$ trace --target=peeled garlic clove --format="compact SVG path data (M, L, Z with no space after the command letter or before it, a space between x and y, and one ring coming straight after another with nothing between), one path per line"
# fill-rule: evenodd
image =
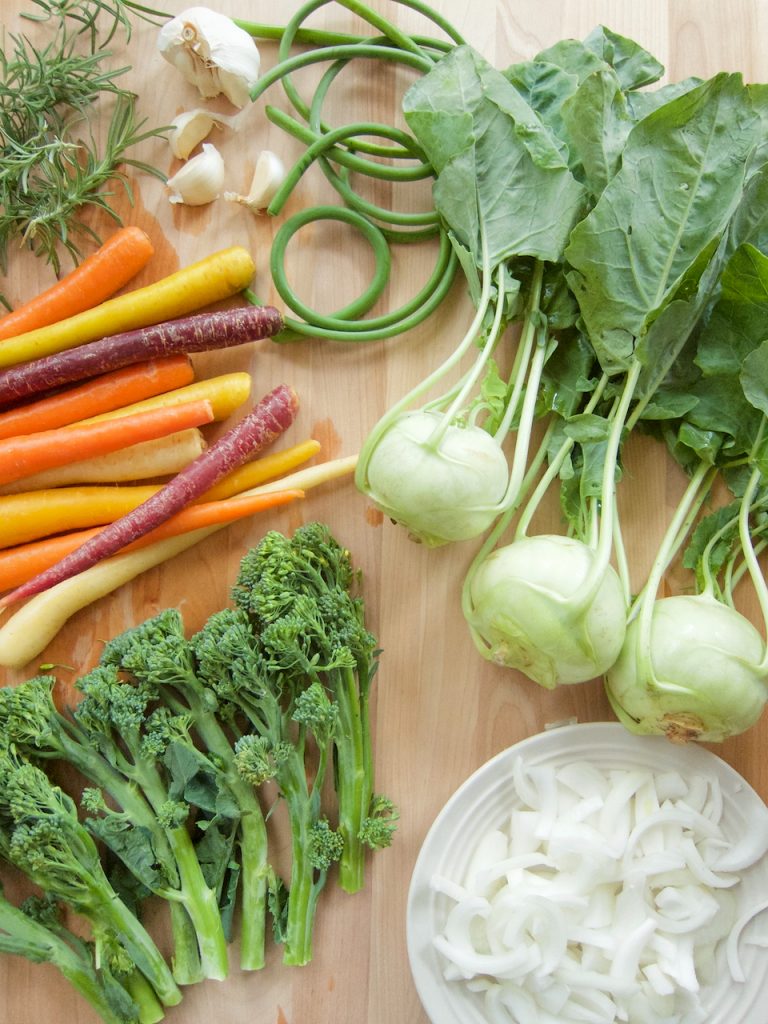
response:
M286 176L284 164L280 158L273 152L264 149L260 154L257 160L251 185L247 195L241 195L231 192L224 193L224 199L237 202L247 206L254 211L260 211L266 209L280 187Z
M171 189L170 202L193 206L204 205L219 197L224 181L224 161L216 147L204 142L201 152L187 161L167 182L167 186Z
M191 7L170 20L161 28L158 38L158 47L163 57L176 67L186 79L197 87L203 97L212 98L222 93L235 105L242 108L249 102L251 89L258 79L260 66L260 53L252 37L226 16L204 7Z

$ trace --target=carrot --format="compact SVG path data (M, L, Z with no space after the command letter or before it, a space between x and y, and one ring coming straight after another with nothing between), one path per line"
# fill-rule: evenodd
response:
M46 647L74 614L144 573L196 545L223 527L213 526L154 543L134 551L113 556L37 595L14 613L0 628L0 665L10 668L20 668L31 663ZM286 488L306 490L354 473L357 456L327 462L300 470L281 481L273 481L256 489L254 493L269 493Z
M0 607L31 596L87 569L158 526L215 485L226 473L242 463L273 441L291 425L297 412L298 402L295 392L287 385L279 385L261 400L249 415L219 439L198 458L141 505L109 525L77 549L0 600Z
M10 366L75 347L115 333L134 329L180 317L217 301L228 298L243 290L252 279L255 269L252 257L242 246L235 246L215 253L144 288L136 289L106 301L97 306L51 325L21 334L0 346L0 366Z
M214 416L209 402L201 401L184 405L148 411L137 414L81 427L73 425L7 439L0 449L0 483L7 483L42 470L65 464L81 457L114 451L139 442L165 436L175 431L210 422Z
M227 474L216 486L205 492L203 499L207 501L224 499L258 486L268 480L276 478L317 454L321 448L320 443L312 438L282 451L270 454L248 462Z
M128 552L152 543L205 527L225 524L265 510L280 506L304 496L304 491L297 489L286 490L191 505L173 516L154 530L126 546L123 551ZM0 591L18 586L49 567L99 532L98 527L43 539L0 551Z
M138 227L131 226L119 229L77 267L49 288L0 318L0 341L41 328L78 314L103 302L125 285L146 266L155 250L148 235Z
M105 524L118 518L139 505L160 489L160 484L97 486L67 486L23 492L0 497L0 549L18 545L52 534ZM317 441L309 440L272 454L254 460L248 465L257 471L252 487L263 481L276 478L292 470L316 454L319 447ZM218 500L235 492L222 492L219 488L229 480L230 473L218 485L201 495L201 500Z
M91 484L122 484L169 476L177 473L201 454L206 448L205 438L199 428L187 428L159 438L130 445L122 449L35 473L0 487L0 497L32 491L45 491Z
M149 398L190 384L194 379L194 371L187 356L178 355L134 364L109 373L83 384L24 405L0 413L0 439L55 428L116 410Z
M199 352L238 345L275 334L281 329L282 320L277 310L271 307L246 306L227 310L199 314L101 338L68 351L45 356L23 364L0 370L0 403L12 402L147 359L183 353Z
M251 375L246 372L235 372L214 377L207 378L147 398L122 408L103 413L83 419L82 423L95 422L148 409L180 404L197 400L207 400L211 403L215 421L225 420L241 405L248 399L251 389Z

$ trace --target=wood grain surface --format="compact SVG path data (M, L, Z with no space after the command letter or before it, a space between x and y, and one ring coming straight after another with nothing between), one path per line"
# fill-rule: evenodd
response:
M103 640L164 607L178 605L191 631L226 602L241 554L270 527L290 531L307 519L323 520L350 550L363 573L368 622L383 648L374 704L377 786L400 805L400 826L393 847L372 859L365 891L352 897L328 887L319 912L313 964L305 968L283 968L278 950L271 950L267 967L256 975L239 972L235 952L228 981L195 986L167 1016L168 1024L427 1024L407 966L405 910L410 873L425 833L447 798L471 772L500 750L563 718L592 721L612 719L600 682L548 691L478 657L464 623L459 606L460 584L476 546L472 542L441 550L421 549L381 516L349 481L312 492L305 502L232 526L72 618L41 659L81 672L95 663ZM740 69L748 80L768 82L768 2L764 0L568 0L436 0L436 5L491 62L501 68L567 36L583 37L600 22L639 41L666 65L668 80ZM355 453L378 416L454 347L469 319L470 306L459 285L437 313L421 327L389 341L343 345L312 340L280 347L268 342L195 358L202 374L244 369L252 371L256 397L283 381L294 385L303 404L290 441L314 435L328 458ZM163 183L129 170L135 205L116 200L126 221L145 228L158 250L139 285L225 246L244 243L257 258L256 292L275 303L267 261L277 222L221 200L198 209L171 206ZM372 258L364 244L343 226L318 225L297 235L289 251L289 271L298 291L310 304L330 312L363 290L372 272ZM635 583L641 581L684 482L654 443L633 441L627 450L621 504ZM95 1024L95 1017L53 969L0 957L0 1024ZM156 125L203 103L156 52L156 28L138 23L124 55L143 115ZM380 69L370 74L348 69L329 107L329 119L397 122L400 98L412 77L407 70ZM219 129L215 140L225 158L228 190L246 191L258 152L271 148L291 164L299 146L267 122L262 99L239 116L239 130ZM716 750L768 798L768 717L762 723ZM392 278L380 308L395 308L430 271L435 250L428 243L396 249ZM52 272L25 252L17 253L0 290L16 303L52 282ZM282 24L295 10L292 0L220 0L216 7L227 14ZM288 205L287 214L328 198L324 179L317 169L306 175ZM348 32L360 27L355 16L331 2L313 17L314 24ZM424 28L418 17L390 0L374 0L372 6L409 30ZM143 144L139 154L170 174L178 167L164 141ZM2 0L5 31L18 31L31 0ZM552 502L536 522L541 529L558 529L558 510ZM12 683L35 673L34 665L18 672L0 670L0 681ZM276 46L262 45L263 67L273 66ZM670 593L685 582L674 572L664 584ZM310 70L300 83L308 92L317 75ZM278 86L265 101L285 105ZM215 100L210 108L232 114L226 101ZM181 0L166 0L172 14L185 8ZM397 190L381 198L397 203Z

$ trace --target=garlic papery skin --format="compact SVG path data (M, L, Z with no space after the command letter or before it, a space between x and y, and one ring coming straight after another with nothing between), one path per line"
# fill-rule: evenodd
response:
M260 67L260 53L252 37L229 17L204 7L191 7L169 21L161 28L158 38L158 47L163 57L176 67L187 80L196 86L203 97L210 98L223 94L236 106L242 108L249 102L251 89L258 79Z
M173 155L180 159L187 159L198 144L206 139L215 125L226 124L234 127L235 118L211 112L200 108L182 113L171 121L171 131L168 137L169 144Z
M232 192L225 192L223 197L225 200L237 202L247 206L255 212L260 212L267 208L279 189L286 176L285 167L282 160L273 151L265 150L259 154L248 194L242 195Z
M172 193L169 198L171 203L195 206L204 205L218 198L223 186L225 173L223 157L213 144L204 143L201 152L186 162L166 183Z

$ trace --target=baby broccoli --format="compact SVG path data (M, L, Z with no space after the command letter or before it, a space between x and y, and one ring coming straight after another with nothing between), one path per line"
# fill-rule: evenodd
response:
M121 977L115 976L106 962L96 966L92 944L69 931L61 922L59 904L47 897L29 897L18 907L7 899L0 888L0 952L21 956L33 962L53 964L90 1004L106 1024L145 1024L163 1019L163 1011L152 990L141 993L141 1005L129 990L128 975Z
M167 1007L178 1004L181 994L162 955L144 927L118 896L103 870L97 846L88 830L80 823L74 801L49 779L41 769L22 758L6 743L0 751L0 854L50 896L70 906L91 923L99 961L103 945L113 946L117 939L132 961L151 984L160 1002Z
M65 760L79 771L91 785L83 793L83 807L90 815L85 822L92 833L103 841L140 883L169 902L174 944L174 975L179 984L188 984L206 977L209 966L202 962L196 925L206 926L206 915L196 911L201 881L201 867L195 866L194 855L183 821L173 821L173 815L162 815L150 802L135 774L125 772L129 766L116 736L112 744L101 738L101 751L93 741L93 735L72 717L59 711L53 700L54 677L38 676L17 686L0 688L0 731L17 750L32 760L42 758Z
M194 745L189 734L189 720L156 705L157 691L149 682L131 683L122 678L114 666L99 666L79 679L77 686L83 695L73 712L74 719L92 747L143 793L163 831L173 854L178 874L178 887L167 890L153 888L167 899L182 903L194 926L202 977L222 980L228 973L227 945L216 893L206 880L186 824L190 809L187 787L195 785L197 794L206 782L206 774L215 776L217 770Z
M225 809L230 818L238 818L239 857L242 881L242 917L240 941L240 963L244 970L263 968L265 960L265 925L269 869L267 859L267 833L261 806L251 787L243 781L236 769L231 739L224 730L221 711L214 693L196 674L192 648L185 634L182 618L176 609L167 609L109 641L102 652L101 665L117 668L138 684L151 686L166 705L178 714L188 716L193 730L217 767L216 790L206 798L215 804L210 810ZM209 826L204 841L208 847L212 845L214 830ZM215 858L219 865L228 863L220 853ZM207 799L198 792L198 801Z
M249 617L260 644L262 657L272 674L280 678L283 686L305 689L309 681L317 681L330 696L338 716L333 733L334 781L338 799L339 828L344 843L338 866L341 887L352 893L363 886L366 846L388 846L397 818L391 803L382 817L381 798L375 794L369 713L370 689L379 658L375 637L365 628L363 602L353 591L357 580L348 551L341 547L324 524L310 523L296 530L291 540L274 530L243 558L233 592L234 603Z

